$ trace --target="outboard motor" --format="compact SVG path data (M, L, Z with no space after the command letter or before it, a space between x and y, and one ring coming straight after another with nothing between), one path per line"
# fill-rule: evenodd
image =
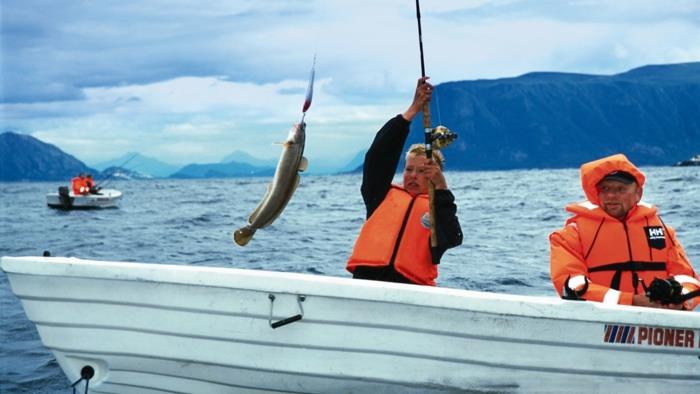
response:
M68 187L64 186L60 186L58 189L59 199L62 209L70 209L72 206L73 200L70 196Z

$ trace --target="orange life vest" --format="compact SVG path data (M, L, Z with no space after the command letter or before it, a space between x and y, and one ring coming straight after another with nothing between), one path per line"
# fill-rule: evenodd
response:
M668 253L673 244L665 235L667 233L656 214L656 210L642 205L636 206L634 214L623 223L609 216L598 206L585 204L568 206L567 210L578 215L568 220L567 225L575 225L578 231L582 256L586 266L588 279L592 282L625 293L620 303L632 304L631 295L644 293L642 282L649 285L656 275L662 278L668 277L666 263ZM604 301L608 288L599 292L590 288L583 298ZM655 247L651 246L647 231L653 231ZM576 275L572 271L567 274ZM590 211L581 212L586 209Z
M71 187L74 194L77 195L81 194L83 191L84 185L83 181L84 180L79 177L73 177L71 181Z
M657 214L657 210L654 206L641 202L631 209L624 221L615 219L598 206L597 183L607 174L614 171L624 171L633 175L641 188L646 178L624 155L618 154L582 165L581 170L582 186L589 200L583 203L570 205L565 208L576 216L568 219L564 228L550 234L551 252L551 278L557 292L561 295L567 278L571 279L568 287L573 288L589 281L589 287L582 297L587 300L609 303L632 305L634 294L644 294L642 282L649 286L656 276L664 279L672 277L682 284L685 293L697 290L700 286L700 278L695 274L684 250L676 238L673 228L665 226ZM700 296L686 302L686 308L692 308L700 303Z
M393 264L396 271L415 283L434 286L438 273L437 266L432 261L429 243L430 236L429 215L429 200L427 195L423 194L413 197L402 188L392 185L387 195L363 226L357 239L352 253L347 263L346 269L353 273L356 266L370 266L379 267Z

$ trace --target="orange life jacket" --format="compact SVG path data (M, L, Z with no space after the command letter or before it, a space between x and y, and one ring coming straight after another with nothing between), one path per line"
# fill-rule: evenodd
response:
M631 305L634 294L644 294L643 281L648 287L656 276L664 279L672 277L682 284L685 293L700 289L700 279L695 273L684 250L676 238L673 228L665 226L657 214L657 210L654 206L641 202L631 209L624 221L620 221L609 215L599 206L596 185L604 176L613 171L626 171L634 176L640 188L645 182L644 175L623 155L619 154L585 164L581 168L582 185L589 200L583 203L570 205L565 208L576 216L568 219L564 228L550 234L551 252L551 278L557 293L562 294L566 280L570 279L569 287L574 288L588 281L589 287L582 297L587 300L610 303ZM691 309L700 303L700 296L686 301L686 307Z
M83 181L84 180L79 177L73 177L71 181L71 187L74 194L77 195L81 194L83 191L84 185Z
M346 269L353 273L356 266L368 266L379 267L393 264L396 271L415 283L425 285L435 286L435 280L438 275L437 266L432 261L429 241L430 237L429 214L429 200L427 195L423 194L413 197L402 188L392 185L387 195L363 226L357 239L352 253L347 263Z

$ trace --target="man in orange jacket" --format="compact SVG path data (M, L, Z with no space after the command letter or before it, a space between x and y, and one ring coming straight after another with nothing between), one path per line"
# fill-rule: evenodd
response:
M700 302L700 277L695 273L683 248L677 239L673 228L664 224L658 215L656 207L641 201L645 179L645 175L621 153L581 165L581 183L588 201L566 207L574 216L567 220L564 228L550 234L551 256L551 279L556 290L563 298L578 299L607 303L673 309L694 309ZM657 298L654 291L646 292L654 286L665 289L675 296L668 298Z
M368 220L364 223L346 267L353 274L353 278L426 285L434 286L438 272L437 265L446 249L460 245L462 241L462 232L456 213L457 208L442 172L443 157L439 151L433 151L433 159L428 159L423 144L417 144L410 147L406 155L402 186L392 184L411 122L431 97L432 85L427 82L427 77L421 77L418 82L412 103L405 112L389 120L377 134L365 157L361 191L366 208ZM428 196L429 181L435 185L434 200L436 223L437 247L430 247L430 222Z

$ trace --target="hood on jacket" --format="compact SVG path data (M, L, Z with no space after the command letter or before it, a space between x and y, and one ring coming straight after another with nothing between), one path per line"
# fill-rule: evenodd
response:
M632 175L635 179L638 186L642 189L645 181L645 175L623 154L617 154L606 157L583 164L580 169L582 188L588 200L598 206L600 203L596 186L604 177L612 172L619 171L623 171Z

